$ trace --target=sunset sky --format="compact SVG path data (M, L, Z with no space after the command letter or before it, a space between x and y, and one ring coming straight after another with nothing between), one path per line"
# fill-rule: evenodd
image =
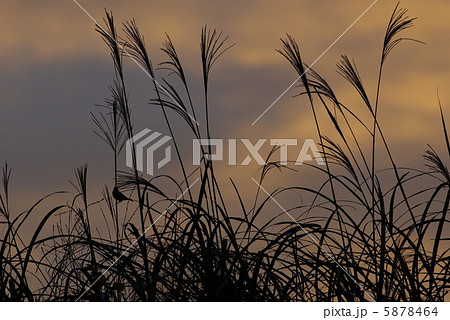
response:
M68 180L73 178L73 170L87 162L89 166L89 186L95 199L104 184L112 186L113 159L109 149L93 132L95 128L89 112L99 112L98 105L110 96L108 86L113 83L114 73L108 50L98 34L93 21L72 0L1 0L0 5L0 162L7 162L13 168L11 189L12 207L21 211L44 195L56 190L72 190ZM280 40L288 33L297 39L305 62L311 64L372 4L372 0L270 1L93 1L79 0L80 4L98 21L102 22L105 8L112 11L118 24L134 18L143 34L155 66L166 59L160 49L166 33L170 35L182 59L198 103L201 109L201 64L199 50L201 28L205 25L224 31L233 47L213 67L211 79L211 119L213 136L223 138L248 138L255 142L260 138L317 138L309 104L302 98L291 98L300 90L292 87L255 125L251 125L270 104L296 79L297 75L287 62L275 49L281 48ZM383 79L379 119L398 165L425 169L422 155L429 142L439 151L444 150L437 95L438 88L444 111L450 122L450 2L442 0L409 0L401 2L401 6L407 8L411 17L418 17L413 28L402 35L424 41L426 45L405 41L393 51L387 63ZM351 109L364 114L362 103L352 87L335 72L341 54L346 54L356 62L371 100L375 98L377 74L384 34L388 21L397 1L380 0L335 43L313 68L328 80L341 100ZM126 58L126 73L136 131L147 127L168 135L160 110L147 104L152 95L150 79L135 65ZM250 193L254 186L250 178L257 175L258 166L232 168L219 164L221 178L227 186L229 176ZM308 183L314 176L301 167L294 175L273 175L269 188L290 184ZM173 116L178 132L178 139L184 139L185 126ZM120 168L125 171L125 155L121 154ZM183 140L184 149L189 149L191 142ZM164 173L176 172L173 164ZM158 80L167 73L158 73Z

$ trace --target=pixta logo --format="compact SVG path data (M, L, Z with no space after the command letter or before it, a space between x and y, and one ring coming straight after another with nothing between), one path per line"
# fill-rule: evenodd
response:
M235 139L228 139L228 164L234 166L238 165L245 166L249 165L253 158L257 164L262 166L266 164L264 159L259 152L262 146L266 143L267 139L260 139L254 144L248 139L240 139L240 141L245 147L248 153L242 162L237 162L237 144L239 140ZM202 146L213 146L215 150L215 154L205 154L204 156L207 161L224 161L224 139L197 139L193 141L193 165L200 165L202 154ZM296 165L301 165L306 161L316 161L318 165L325 165L325 162L320 153L313 139L305 139L301 149L294 163ZM270 145L278 147L280 156L279 163L282 165L288 165L288 146L298 146L298 139L270 139Z
M266 164L264 158L260 155L260 150L268 139L259 139L256 143L252 143L249 139L192 139L192 158L194 166L200 165L203 158L208 161L227 161L228 165L233 166L248 166L254 159L257 164L262 166ZM131 168L134 168L133 152L134 152L137 170L151 175L171 161L171 146L166 144L173 138L149 129L144 129L126 142L126 165ZM299 153L295 159L294 165L301 165L305 162L315 161L317 165L325 165L325 162L313 139L305 139ZM278 147L279 153L279 163L282 165L288 165L288 146L294 147L298 145L298 139L269 139L269 145ZM245 157L242 161L238 161L237 152L237 147L238 143L242 144L245 148L246 152ZM161 152L156 153L156 151L165 146L163 159L155 159ZM228 160L224 156L224 148L227 148ZM205 153L205 150L214 150L212 154ZM146 165L146 170L144 171L144 162Z
M150 175L154 175L154 167L160 169L171 161L171 145L166 146L163 159L159 160L159 161L155 159L155 152L169 142L172 138L168 136L162 136L162 134L156 131L152 132L150 129L146 128L135 135L126 141L126 166L132 168L134 167L133 162L133 150L136 157L136 169L141 172L144 172L144 161L146 158L146 173Z

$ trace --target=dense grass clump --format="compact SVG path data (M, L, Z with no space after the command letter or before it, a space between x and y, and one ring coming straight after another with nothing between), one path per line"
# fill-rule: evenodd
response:
M200 46L202 66L203 100L200 106L194 103L185 71L172 41L168 35L161 48L167 57L156 71L168 71L178 81L169 81L168 77L159 82L142 34L134 20L123 24L123 36L118 34L112 14L107 12L104 24L96 29L110 50L116 77L110 88L111 95L100 112L92 114L97 134L111 149L114 166L114 190L131 194L131 199L119 203L111 188L105 187L102 200L90 201L87 188L88 168L84 166L76 170L73 185L77 193L71 201L47 211L28 242L20 236L25 222L50 195L25 212L18 214L10 213L8 188L11 170L6 164L3 170L3 189L0 195L0 213L3 230L0 242L0 301L380 301L444 301L450 284L448 242L448 209L450 201L450 173L444 159L430 146L424 156L429 171L398 167L378 119L383 69L392 50L403 41L418 41L400 36L416 20L407 16L407 11L397 6L389 20L381 52L375 99L370 99L354 61L344 55L337 65L338 72L354 87L364 106L360 114L342 103L326 80L304 62L295 39L287 34L279 51L294 68L298 76L298 96L307 96L326 166L311 166L323 183L318 189L305 186L285 186L269 193L263 185L270 170L290 168L270 159L276 149L269 153L255 185L257 195L249 205L242 199L238 185L231 179L230 184L235 191L235 199L225 199L213 163L204 156L212 151L204 148L200 167L190 172L179 148L181 141L168 115L173 112L182 118L193 139L211 139L209 92L211 70L218 59L231 47L223 33L206 28L202 28ZM181 182L166 174L149 178L137 171L134 145L132 150L134 169L127 172L118 171L118 158L123 150L125 141L135 135L123 60L131 59L147 73L152 92L151 107L160 109L173 141L182 177ZM311 201L286 209L277 200L281 195L293 191ZM380 171L376 165L381 153L387 155L390 166ZM449 159L450 145L442 109L441 120ZM103 229L101 233L92 218L92 212L103 217ZM50 234L42 234L51 219L57 219ZM334 137L323 135L323 127L332 125ZM227 206L230 200L238 204L239 211L231 211ZM368 135L372 148L361 145ZM207 124L202 132L199 122ZM269 210L269 218L260 218ZM376 149L378 138L382 147Z

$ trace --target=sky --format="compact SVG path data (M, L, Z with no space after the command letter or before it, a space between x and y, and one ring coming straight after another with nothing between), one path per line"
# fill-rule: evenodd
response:
M275 49L281 48L281 39L288 33L297 39L305 63L311 64L331 84L341 101L364 117L363 105L353 88L336 73L336 65L343 53L355 60L370 98L375 99L377 75L384 33L391 14L397 2L388 0L370 1L329 0L311 1L134 1L92 1L80 0L79 4L97 21L102 22L105 10L112 11L118 24L134 19L144 35L154 66L166 59L160 49L166 33L170 35L181 57L197 102L201 109L201 64L199 46L201 29L204 25L224 32L235 46L220 58L212 70L210 94L212 137L231 139L249 138L254 144L259 138L275 138L318 139L310 108L305 98L293 98L299 89L292 87L256 124L251 124L296 80L297 74ZM98 105L111 96L107 87L113 83L114 73L108 50L95 29L94 21L72 0L0 0L0 163L7 162L12 169L11 194L12 207L19 212L50 192L61 190L74 191L68 180L74 180L74 170L87 162L89 169L89 187L95 200L104 185L113 186L113 159L108 147L92 132L95 128L90 113L100 111ZM402 166L426 169L422 156L429 142L437 151L444 152L444 143L439 117L438 90L444 113L450 117L450 21L450 1L404 0L400 6L407 8L411 17L416 17L415 26L405 32L403 36L417 39L427 44L406 42L395 48L386 65L381 92L379 116L383 129L397 162ZM147 127L168 135L161 112L147 103L152 96L150 79L130 60L125 58L126 74L136 131ZM233 191L227 178L232 178L247 196L251 196L256 188L251 179L259 174L254 161L250 167L218 165L227 196L232 197ZM280 186L316 183L314 174L302 167L294 174L279 173L271 176L267 188L271 190ZM182 142L182 150L189 151L190 144L185 126L175 115L170 114L176 129L175 138ZM172 162L162 173L180 174ZM175 81L174 77L158 71L157 81L163 77ZM119 166L125 171L125 155L121 154ZM367 138L364 147L371 147Z

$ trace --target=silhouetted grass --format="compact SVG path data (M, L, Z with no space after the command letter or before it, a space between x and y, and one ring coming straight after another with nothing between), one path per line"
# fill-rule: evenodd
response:
M307 95L326 166L311 166L323 180L321 187L295 186L280 187L267 196L262 186L271 169L290 169L271 158L276 149L269 153L260 174L255 198L248 204L242 199L238 184L230 180L236 199L224 199L213 163L204 156L212 151L204 149L200 167L189 173L179 147L180 139L168 116L171 111L182 118L193 138L211 139L213 126L210 122L209 90L211 69L217 59L231 47L221 32L203 27L200 41L203 82L203 102L195 105L181 60L170 37L163 44L162 50L167 56L160 69L169 71L179 82L163 78L159 83L143 38L135 21L123 23L123 38L118 34L112 14L107 12L104 26L96 26L98 31L110 50L116 77L111 88L111 96L100 111L92 116L97 129L96 133L112 150L115 186L124 192L129 191L133 200L118 203L106 185L101 200L93 201L88 198L87 165L76 170L74 186L77 192L73 199L46 212L27 243L21 239L23 224L47 197L40 200L29 210L18 215L10 212L8 188L11 170L5 165L3 172L3 191L0 195L0 213L5 232L0 240L0 301L346 301L443 301L448 290L450 266L448 250L443 244L449 240L446 231L450 198L450 175L446 163L450 157L450 145L442 109L441 118L449 158L445 160L431 147L423 155L430 170L403 169L396 164L378 118L383 66L393 48L402 41L401 32L412 26L414 19L407 17L407 11L397 6L389 22L382 48L375 100L370 99L355 62L344 55L337 66L338 72L354 87L371 119L370 123L364 123L365 115L342 103L326 80L303 62L300 49L294 38L288 35L279 51L294 68L299 77L300 95ZM124 58L133 58L149 76L151 108L160 108L174 143L183 181L164 175L147 178L138 173L133 147L134 169L129 172L118 172L118 158L126 140L134 136L123 62ZM294 190L312 201L289 208L288 212L300 212L298 220L293 222L282 208L274 208L273 199ZM41 232L53 216L58 219L51 236L43 236ZM377 171L380 152L387 154L391 166ZM101 232L92 219L92 211L103 218ZM322 135L323 127L331 125L337 138ZM361 142L367 134L370 138L372 148L367 153ZM234 201L233 212L227 208L228 201ZM206 123L205 133L200 129L199 122ZM375 148L378 137L383 148ZM261 218L265 211L270 213L270 218ZM431 181L431 185L425 188L423 181Z

